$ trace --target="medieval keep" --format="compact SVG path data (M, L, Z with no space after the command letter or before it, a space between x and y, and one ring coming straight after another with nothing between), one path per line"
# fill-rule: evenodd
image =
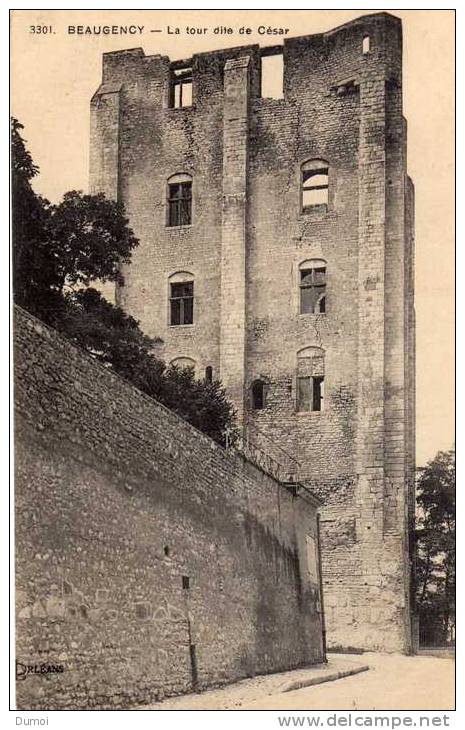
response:
M288 469L288 479L305 483L323 499L322 534L327 646L408 651L411 646L410 537L414 511L414 422L413 185L406 171L406 122L402 113L402 32L400 19L386 13L365 16L325 33L285 39L279 47L251 45L198 54L177 62L160 55L146 56L140 48L104 54L102 83L91 100L91 190L123 201L139 243L115 300L140 322L145 333L163 338L159 354L166 361L194 367L198 378L221 379L234 403L244 435Z

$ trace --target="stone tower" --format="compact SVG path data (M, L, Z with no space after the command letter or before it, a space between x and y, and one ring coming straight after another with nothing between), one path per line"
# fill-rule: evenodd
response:
M387 13L368 15L323 34L286 39L283 45L263 48L253 45L200 54L180 62L134 49L104 55L102 84L91 101L91 188L123 201L140 244L116 294L117 301L140 322L146 333L162 337L161 357L195 367L198 377L220 378L228 390L248 438L279 461L297 464L298 477L323 497L322 532L326 619L329 646L409 651L411 647L410 530L413 516L414 428L413 186L406 173L406 122L402 115L402 34L400 21ZM281 98L264 98L265 74L270 57L283 63Z

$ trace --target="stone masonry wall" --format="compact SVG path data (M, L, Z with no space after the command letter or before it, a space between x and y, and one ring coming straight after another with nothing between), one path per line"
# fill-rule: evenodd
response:
M228 61L225 66L224 75L223 156L223 201L221 255L221 281L220 370L223 384L236 406L238 419L241 423L244 417L245 353L246 331L246 241L247 189L249 146L249 115L250 93L249 68L250 58L245 57Z
M300 477L323 498L322 537L328 644L405 651L410 649L410 563L407 504L412 514L414 459L413 191L406 174L406 125L402 115L402 32L400 20L386 12L365 16L325 33L283 40L283 99L267 99L260 96L260 47L247 46L197 55L192 58L194 102L188 109L166 109L161 101L131 101L133 85L157 57L141 58L137 70L121 56L109 53L105 63L113 83L122 82L121 102L120 191L142 243L128 274L124 305L148 331L164 338L160 353L167 360L184 355L196 361L199 377L208 363L225 383L252 440L279 461L298 460ZM297 353L308 346L324 349L324 407L322 412L296 412ZM194 175L194 209L192 226L167 230L163 210L156 201L164 200L167 177L181 170ZM194 324L186 327L167 327L167 276L178 269L192 272L195 278ZM326 260L326 313L299 314L299 265L310 259ZM301 163L314 158L329 162L329 200L327 209L300 210ZM233 93L238 102L231 118L227 65L248 58L248 74L235 72ZM266 383L266 408L252 410L251 385L259 377ZM154 67L153 85L169 83ZM238 204L239 191L245 191L246 207ZM231 132L236 135L236 155L231 150ZM132 212L140 206L145 219Z
M63 673L30 676L17 683L17 706L22 709L107 708L126 706L231 681L254 674L283 670L323 660L315 499L309 493L299 498L233 451L227 452L172 413L138 391L22 310L15 310L16 542L17 660L22 665L63 665Z

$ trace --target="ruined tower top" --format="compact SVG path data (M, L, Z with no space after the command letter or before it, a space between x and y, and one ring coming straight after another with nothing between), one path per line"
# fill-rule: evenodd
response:
M142 48L127 49L103 54L102 84L97 93L108 93L119 91L118 84L141 82L150 78L165 76L165 86L158 90L159 102L168 109L170 105L169 77L175 75L181 77L186 70L191 73L193 83L191 108L197 103L202 103L210 95L221 90L223 66L226 60L249 55L251 68L251 97L260 98L262 65L266 63L265 59L275 56L283 56L283 98L291 98L299 93L299 87L305 77L306 84L311 78L316 87L325 77L330 69L334 77L334 85L353 74L361 74L368 65L371 69L375 63L385 67L386 73L400 81L402 57L402 32L400 19L388 13L382 12L363 16L326 32L296 37L285 37L282 44L261 46L257 44L239 46L194 54L191 58L174 60L160 54L146 55ZM201 79L208 69L208 79ZM152 86L152 94L158 91Z

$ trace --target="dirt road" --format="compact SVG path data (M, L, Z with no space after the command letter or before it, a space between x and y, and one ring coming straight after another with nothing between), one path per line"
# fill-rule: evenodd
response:
M253 710L419 710L452 710L454 706L454 678L455 664L453 655L440 657L424 655L409 656L367 653L352 659L355 663L370 665L370 670L347 678L289 692L280 692L274 674L270 677L258 677L220 689L171 699L138 709L172 710L181 709L203 710L208 709ZM347 656L329 654L329 661L335 663L350 660Z

